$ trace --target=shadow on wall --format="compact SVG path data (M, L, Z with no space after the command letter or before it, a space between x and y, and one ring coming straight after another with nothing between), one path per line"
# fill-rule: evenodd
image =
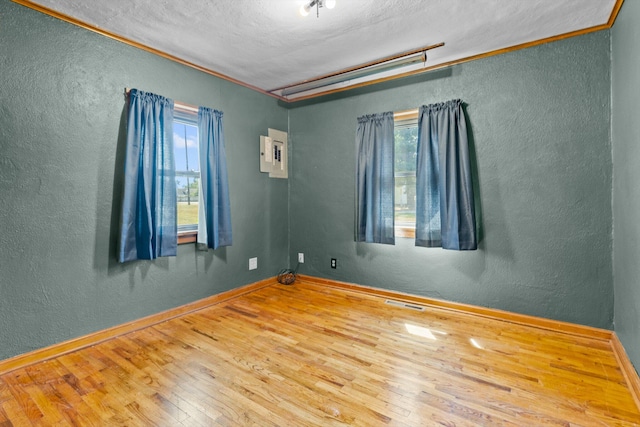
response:
M468 104L463 101L462 106L465 116L468 137L470 166L472 177L472 182L474 198L474 206L475 210L476 226L478 245L478 249L483 248L484 234L483 216L482 203L482 198L480 192L480 179L479 170L477 164L477 159L476 146L473 128L467 109L468 109Z
M472 122L467 111L468 104L463 103L468 134L469 150L469 158L473 184L475 214L478 245L478 251L452 251L439 248L424 248L414 247L414 239L401 239L396 241L396 245L403 253L403 257L411 260L410 264L415 263L419 264L424 251L432 251L429 256L434 265L440 265L449 270L453 269L461 273L474 282L478 282L486 268L486 250L485 231L480 179L475 140ZM368 261L372 261L379 257L385 258L397 256L398 252L383 245L355 242L356 255L360 258ZM429 294L433 297L443 297L438 292ZM508 244L503 250L510 254L511 248ZM434 250L439 251L435 254Z
M127 107L125 101L121 115L114 159L111 147L101 150L97 175L96 220L94 243L94 269L99 272L106 272L109 276L123 272L126 270L117 260L118 244L118 234L120 221L123 186L124 164L126 149L126 113ZM110 195L108 189L108 184L112 177L113 182ZM113 166L113 175L109 174L110 166ZM113 159L113 165L107 160Z
M205 267L204 271L206 272L210 270L214 262L214 258L219 260L226 264L227 262L227 246L217 248L216 250L209 249L204 246L201 250L198 243L194 251L196 270L199 273L198 262L200 259L204 259Z
M118 245L120 224L124 186L124 168L126 153L127 104L128 105L126 94L122 112L116 150L113 179L110 228L109 233L108 264L108 270L109 274L117 272L122 270L122 266L118 261Z
M472 173L477 231L478 245L478 250L488 251L486 238L486 226L484 218L483 198L481 194L481 173L478 165L477 148L471 115L467 111L469 105L463 102L463 107L468 131L469 153L471 173ZM486 185L490 185L490 195L488 195L492 201L492 217L495 224L503 224L507 223L498 180L492 180L490 184L485 183L485 194L487 189ZM505 230L503 235L500 239L502 243L497 247L492 247L490 252L499 256L504 259L509 260L513 259L513 248L509 234Z
M96 222L94 242L94 269L99 272L106 272L107 276L112 276L128 272L129 276L130 288L134 289L136 282L136 273L139 269L142 280L146 278L152 264L157 267L167 270L169 269L169 261L165 257L152 261L138 261L122 264L118 261L118 245L123 192L124 188L124 168L126 149L127 104L125 101L121 115L114 160L112 153L106 150L101 150L97 175L98 182L97 187ZM109 170L110 163L109 159L113 159L112 192L108 194Z
M134 261L122 264L118 260L120 224L124 186L124 167L126 154L127 122L127 113L128 105L126 94L125 99L120 117L116 148L114 160L111 145L99 152L100 158L97 174L98 184L98 190L96 206L96 222L94 244L94 270L101 272L105 272L109 277L127 272L129 275L130 287L133 288L136 282L136 272L140 271L141 280L145 279L152 265L162 269L169 270L169 258L161 258L151 261ZM206 248L199 250L194 246L188 244L188 248L193 248L193 255L195 259L196 271L201 271L197 268L199 261L204 261L204 270L208 271L214 263L214 258L227 263L227 247L222 247L214 251ZM109 169L111 164L109 160L113 160L113 176L109 175ZM108 192L108 183L112 176L112 192Z

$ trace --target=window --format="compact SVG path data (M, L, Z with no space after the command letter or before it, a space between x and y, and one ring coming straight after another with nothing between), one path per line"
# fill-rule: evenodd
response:
M394 114L394 137L395 163L394 167L395 185L395 202L394 211L395 233L396 237L415 238L416 212L416 171L418 128L417 110Z
M177 199L177 216L179 243L194 242L198 227L200 177L199 148L197 117L194 113L176 111L174 117L173 134L174 144L175 172Z

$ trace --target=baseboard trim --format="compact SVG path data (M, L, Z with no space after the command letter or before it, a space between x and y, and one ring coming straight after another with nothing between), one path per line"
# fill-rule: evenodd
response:
M298 280L307 284L330 287L413 303L486 317L522 325L531 326L568 334L576 335L609 342L637 406L640 408L640 378L617 335L613 331L500 310L420 296L350 283L304 275L298 275ZM0 361L0 375L65 354L103 342L107 340L169 320L237 297L277 283L276 277L272 277L215 295L136 320L43 348Z
M638 408L640 408L640 378L617 335L613 331L566 322L558 321L540 317L515 313L501 310L431 298L350 283L304 275L298 275L299 280L308 284L331 287L381 297L443 309L471 314L526 326L530 326L567 334L579 336L608 342L618 362L618 365L624 376L628 387Z
M277 283L276 277L263 280L208 297L174 308L123 324L118 325L66 341L19 355L0 361L0 375L40 362L97 344L116 337L138 330L205 308Z
M533 326L544 329L606 341L611 339L613 332L609 330L533 316L467 304L447 301L378 288L370 287L357 284L303 275L298 275L299 280L311 283L343 289L388 298L409 302L481 316L528 326Z
M628 388L638 408L640 408L640 379L623 346L615 332L605 329L548 319L540 317L466 304L424 297L416 295L333 280L310 276L298 275L299 281L314 285L325 286L387 298L438 308L480 316L517 324L550 330L556 332L584 337L608 342L616 358L627 383Z
M610 341L611 346L616 357L621 370L627 382L629 388L634 398L636 404L640 409L640 378L629 358L624 347L618 337L614 332Z

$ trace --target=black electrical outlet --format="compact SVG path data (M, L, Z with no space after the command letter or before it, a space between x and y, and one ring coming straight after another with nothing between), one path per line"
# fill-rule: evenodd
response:
M334 258L332 258L331 261L331 267L332 269L336 269L337 267L337 260Z

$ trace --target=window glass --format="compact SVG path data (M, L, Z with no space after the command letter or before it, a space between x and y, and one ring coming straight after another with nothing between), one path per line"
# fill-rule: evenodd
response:
M416 168L417 152L418 126L417 117L404 120L396 120L394 125L395 163L394 167L395 179L395 233L396 237L414 237L415 233L416 211Z
M191 231L197 230L198 218L200 178L200 171L198 151L198 129L195 117L186 115L175 116L173 129L176 185L177 193L177 212L178 232Z

